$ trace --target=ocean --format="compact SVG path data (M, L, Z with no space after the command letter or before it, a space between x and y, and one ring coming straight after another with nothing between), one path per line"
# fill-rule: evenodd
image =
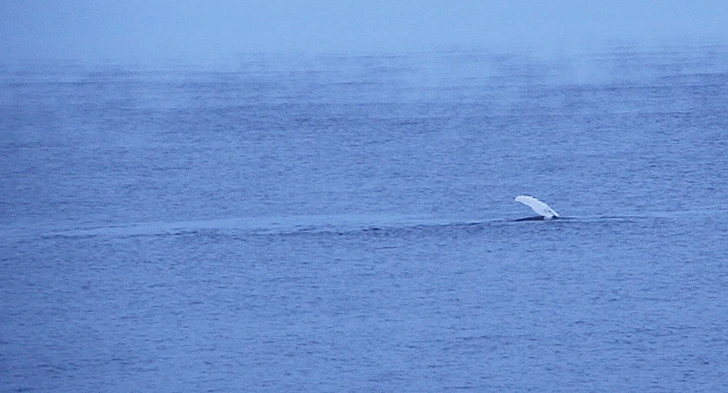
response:
M216 62L173 61L150 64L59 61L29 61L0 64L0 390L4 392L230 392L422 392L463 391L728 392L728 49L720 46L649 46L617 46L557 55L475 49L376 54L246 54ZM513 198L531 194L552 206L564 220L514 221L535 214Z

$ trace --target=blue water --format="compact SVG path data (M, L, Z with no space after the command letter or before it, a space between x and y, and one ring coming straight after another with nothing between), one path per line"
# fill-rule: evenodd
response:
M425 52L390 55L248 55L215 64L171 63L151 65L48 62L4 64L0 75L0 391L115 392L313 391L332 392L451 391L728 391L728 104L728 50L724 47L609 48L562 57L482 51ZM566 220L513 222L534 213L512 199L519 194L531 194L552 205Z

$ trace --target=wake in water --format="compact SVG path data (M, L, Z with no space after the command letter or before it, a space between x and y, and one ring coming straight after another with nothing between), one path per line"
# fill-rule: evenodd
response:
M503 219L468 219L448 217L435 217L423 215L373 214L315 215L305 216L253 217L163 222L143 222L94 227L65 227L40 229L26 234L30 235L72 237L105 236L116 237L139 236L156 236L190 234L205 232L239 232L258 235L274 235L304 233L345 233L374 230L434 227L469 227L473 225L514 221L522 221L552 219L561 217L558 213L546 204L531 196L520 196L515 199L531 208L540 215L515 220Z
M683 216L698 217L714 217L718 214L713 210L681 212L665 212L634 215L605 215L570 217L563 217L547 204L534 197L522 195L515 198L516 201L530 207L538 216L515 219L503 218L489 218L435 217L427 215L407 215L378 213L362 214L316 215L265 217L246 217L204 220L124 223L94 227L42 227L21 229L0 227L0 235L6 238L59 237L93 237L97 236L114 237L183 235L202 233L240 233L252 235L277 235L333 233L338 234L375 231L402 230L429 228L469 228L504 224L523 221L553 220L588 223L599 222L633 222L642 220L672 218L676 219Z

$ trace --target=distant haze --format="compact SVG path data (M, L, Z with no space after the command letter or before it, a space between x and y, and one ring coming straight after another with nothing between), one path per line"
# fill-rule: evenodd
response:
M604 43L667 44L676 42L725 43L728 39L728 2L720 0L676 1L582 1L571 0L539 1L414 1L410 0L312 1L185 1L3 0L0 4L0 61L46 58L109 59L219 58L249 52L363 52L404 51L474 47L521 48L558 51Z

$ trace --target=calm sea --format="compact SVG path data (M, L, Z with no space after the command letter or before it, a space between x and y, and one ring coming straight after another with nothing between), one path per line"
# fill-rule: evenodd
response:
M728 48L679 46L636 49L618 47L559 57L477 50L372 55L247 55L215 64L171 63L153 65L29 62L0 65L0 390L4 392L210 392L255 391L285 392L566 391L641 392L728 392ZM566 220L514 222L534 214L513 197L530 194L552 205Z

